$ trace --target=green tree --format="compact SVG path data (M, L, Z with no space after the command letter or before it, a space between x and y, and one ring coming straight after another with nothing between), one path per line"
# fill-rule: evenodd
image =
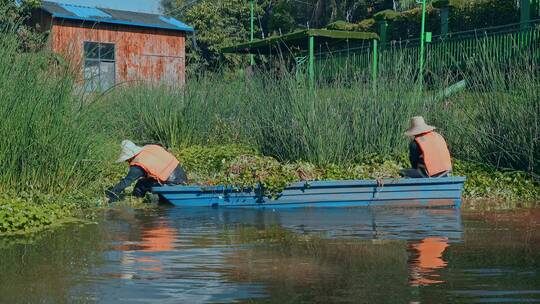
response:
M474 1L470 3L465 3L458 5L460 2L456 0L456 6L451 9L450 18L450 27L452 32L463 31L481 28L515 23L519 22L519 8L515 0L484 0L482 1Z
M274 0L275 4L270 1L267 6L265 10L265 17L263 20L263 28L269 33L287 33L295 30L298 26L297 22L295 18L296 12L296 7L289 1L275 1Z
M21 48L28 51L34 51L40 49L43 44L42 36L36 33L35 28L30 25L29 20L31 11L41 5L41 0L27 0L23 1L5 0L0 0L0 31L5 33L8 32L16 33L18 36Z
M249 2L245 0L201 0L196 2L189 0L173 0L165 3L166 13L179 18L195 28L195 39L187 41L188 61L188 69L191 73L230 67L237 67L247 62L246 56L240 56L220 53L220 48L249 40L250 22L250 15ZM257 14L261 13L258 6Z
M390 39L405 39L418 37L419 33L421 12L415 0L255 0L255 37L259 39L290 32L303 28L322 28L332 23L348 22L352 27L357 26L358 30L376 30L375 19L379 20L381 16L389 22L388 34ZM224 55L219 52L222 47L248 41L250 28L249 17L249 0L162 0L165 12L186 22L195 28L196 46L192 40L188 41L188 68L189 72L211 70L223 68L236 68L247 64L247 56ZM454 7L450 15L450 24L452 31L456 31L515 22L520 19L517 12L516 0L449 0ZM438 11L429 7L428 14L428 28L436 34L440 26ZM400 13L395 10L406 10ZM383 13L376 15L385 10L387 14Z
M219 54L222 47L249 41L250 19L249 0L163 0L163 6L165 12L186 22L195 28L195 44L188 40L188 68L189 72L212 70L223 68L237 67L247 63L246 56L227 55ZM255 37L260 38L287 33L302 28L320 28L331 22L338 20L347 20L351 22L357 22L367 17L375 6L384 7L391 5L392 1L384 0L255 0Z

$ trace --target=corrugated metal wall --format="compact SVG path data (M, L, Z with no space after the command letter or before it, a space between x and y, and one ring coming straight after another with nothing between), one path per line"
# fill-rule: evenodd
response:
M81 72L82 77L83 45L85 41L115 44L116 70L116 83L135 82L165 83L169 85L183 85L185 81L185 32L156 29L150 29L127 26L84 23L65 20L54 20L50 36L52 51L67 56Z

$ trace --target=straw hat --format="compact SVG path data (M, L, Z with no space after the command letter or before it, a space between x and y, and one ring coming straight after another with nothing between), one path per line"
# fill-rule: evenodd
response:
M421 116L416 116L412 118L411 119L410 123L410 127L405 133L405 135L410 136L414 136L428 132L432 131L436 129L436 127L428 125L426 123L423 117Z
M129 140L123 140L121 144L122 151L119 157L116 161L118 163L126 161L140 153L143 149L142 147L138 146L131 141Z

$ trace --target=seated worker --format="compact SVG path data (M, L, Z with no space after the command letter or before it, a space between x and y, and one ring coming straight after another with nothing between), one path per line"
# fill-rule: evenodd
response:
M128 140L124 140L121 144L122 151L116 163L127 161L130 167L127 176L113 187L109 188L106 192L109 202L117 201L124 190L134 182L138 180L134 187L133 195L137 197L144 197L147 192L151 191L152 187L165 184L170 185L184 184L188 181L186 174L176 158L162 147L158 145L147 145L141 147Z
M409 159L411 163L412 169L401 170L401 175L405 177L414 178L441 177L448 176L452 169L450 153L444 139L441 135L434 131L436 128L425 123L424 118L420 116L416 116L411 119L411 126L404 134L412 138L409 147Z

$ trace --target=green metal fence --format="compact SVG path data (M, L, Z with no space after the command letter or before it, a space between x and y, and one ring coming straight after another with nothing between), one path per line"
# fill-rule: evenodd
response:
M510 64L513 58L517 56L528 56L540 65L540 20L533 20L524 27L522 23L450 34L442 36L434 37L433 42L427 44L426 53L426 65L425 69L426 77L436 77L452 71L466 72L467 68L472 68L488 60L503 64ZM330 81L340 78L352 78L369 80L373 69L374 59L372 45L368 45L359 48L342 50L331 52L319 52L316 57L316 72L320 81ZM376 73L380 77L391 76L394 72L402 75L410 73L411 77L418 71L419 51L419 40L407 40L388 43L379 47Z
M368 77L364 72L371 70L373 62L372 58L373 54L373 47L371 42L366 42L366 45L361 47L330 52L318 52L315 65L316 73L319 77L320 80L335 80L338 78Z
M427 60L427 71L437 74L443 71L458 67L466 70L466 66L473 66L489 60L501 63L507 63L517 56L529 56L540 64L540 28L534 27L528 27L527 29L507 32L491 33L475 33L473 37L460 38L457 40L442 41L428 45Z

